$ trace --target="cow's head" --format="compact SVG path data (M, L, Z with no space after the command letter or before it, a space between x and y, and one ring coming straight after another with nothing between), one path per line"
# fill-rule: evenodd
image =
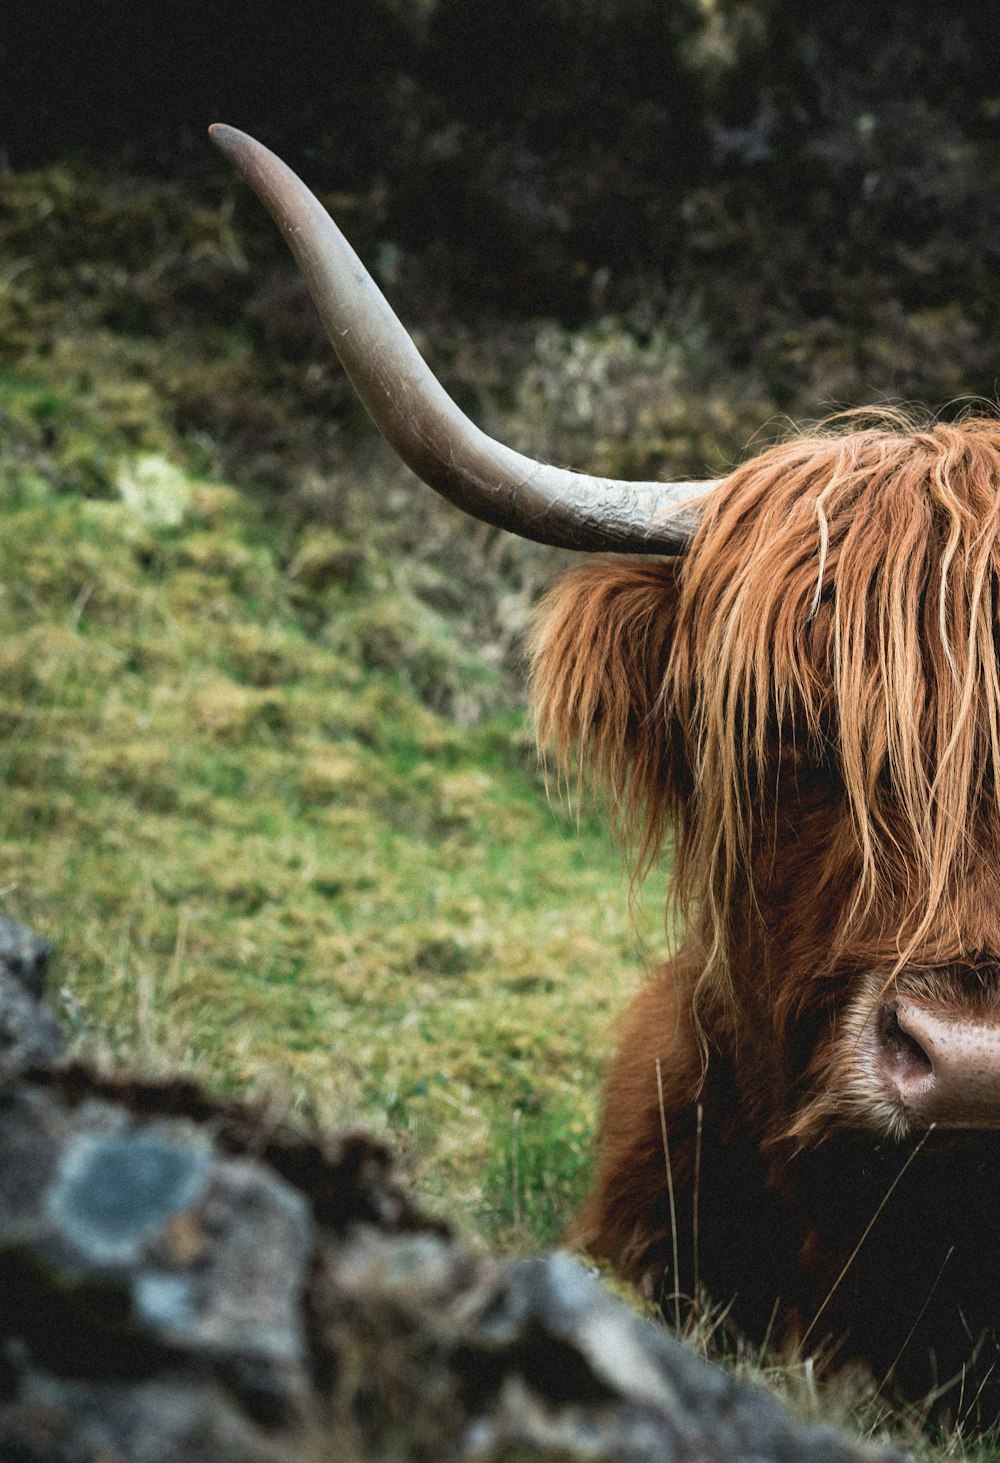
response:
M746 1049L785 1090L772 1135L810 1144L838 1125L893 1138L931 1127L1000 1127L1000 660L1000 423L984 420L919 425L883 414L771 448L717 483L621 484L535 463L483 435L449 400L326 211L282 162L243 133L217 126L212 137L269 208L296 255L334 345L375 423L416 474L467 512L526 537L575 549L661 556L649 562L605 561L573 572L552 592L534 644L540 731L566 757L576 747L610 788L625 826L638 833L640 862L655 855L668 824L676 829L676 881L701 974L698 999L706 1032L752 1031Z
M701 997L709 1032L725 1027L724 1006L735 1002L748 1057L766 1064L768 1087L788 1085L774 1116L797 1141L816 1140L838 1123L896 1137L927 1126L1000 1127L1000 677L997 639L1000 608L1000 423L980 420L921 427L883 416L881 422L794 440L755 457L716 488L703 504L699 529L683 562L583 569L555 591L536 640L536 675L544 734L565 754L581 746L649 858L668 824L676 830L676 877L693 937L700 941Z

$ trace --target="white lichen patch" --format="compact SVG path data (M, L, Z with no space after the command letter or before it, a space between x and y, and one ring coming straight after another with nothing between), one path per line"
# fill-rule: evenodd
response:
M190 481L180 469L160 454L146 454L130 460L121 467L115 485L124 503L151 527L162 528L180 527L191 502L192 493Z

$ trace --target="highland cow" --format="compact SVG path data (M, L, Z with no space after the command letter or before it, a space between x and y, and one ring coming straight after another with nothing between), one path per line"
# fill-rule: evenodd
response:
M594 562L569 573L548 595L534 640L534 687L541 739L603 782L645 868L672 831L675 891L686 932L682 949L633 1002L607 1086L597 1184L574 1229L577 1242L637 1284L672 1317L704 1293L750 1338L777 1340L828 1361L862 1360L881 1384L946 1398L957 1416L980 1422L1000 1413L1000 941L1000 421L970 418L949 424L874 413L768 450L717 483L619 484L533 463L484 436L449 402L328 216L283 164L242 134L219 127L213 137L268 205L296 253L336 348L379 427L418 474L470 513L544 543L654 557Z

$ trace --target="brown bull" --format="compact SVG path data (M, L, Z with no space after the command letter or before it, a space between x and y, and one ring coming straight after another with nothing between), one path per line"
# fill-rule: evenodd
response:
M418 475L472 514L543 543L657 557L596 562L572 572L550 592L534 642L539 733L565 763L573 751L610 788L619 818L647 865L671 828L686 943L632 1004L607 1089L598 1182L575 1227L577 1241L644 1288L671 1315L703 1288L750 1337L779 1339L839 1360L862 1357L878 1378L919 1396L934 1388L976 1421L1000 1413L1000 1406L1000 896L1000 422L921 425L882 416L771 449L716 484L620 484L536 464L484 436L450 403L327 214L283 164L243 134L218 126L212 136L266 203L296 254L337 351L379 427Z

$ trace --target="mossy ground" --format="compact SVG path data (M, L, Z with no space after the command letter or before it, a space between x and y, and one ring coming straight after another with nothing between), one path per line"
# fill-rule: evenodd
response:
M464 729L424 704L403 668L368 668L339 649L343 614L328 618L280 559L280 537L246 499L227 487L193 480L149 458L123 470L118 502L55 494L37 479L6 478L0 612L0 758L5 794L0 863L7 907L55 940L57 977L84 1041L104 1044L116 1061L181 1065L217 1087L278 1091L286 1101L326 1122L358 1116L387 1132L419 1168L421 1187L475 1233L553 1239L566 1217L589 1153L600 1074L617 1009L650 959L639 925L630 920L619 858L596 820L577 822L558 800L548 800L522 715L511 713ZM137 476L148 484L145 499L128 487ZM363 592L352 613L365 618Z

